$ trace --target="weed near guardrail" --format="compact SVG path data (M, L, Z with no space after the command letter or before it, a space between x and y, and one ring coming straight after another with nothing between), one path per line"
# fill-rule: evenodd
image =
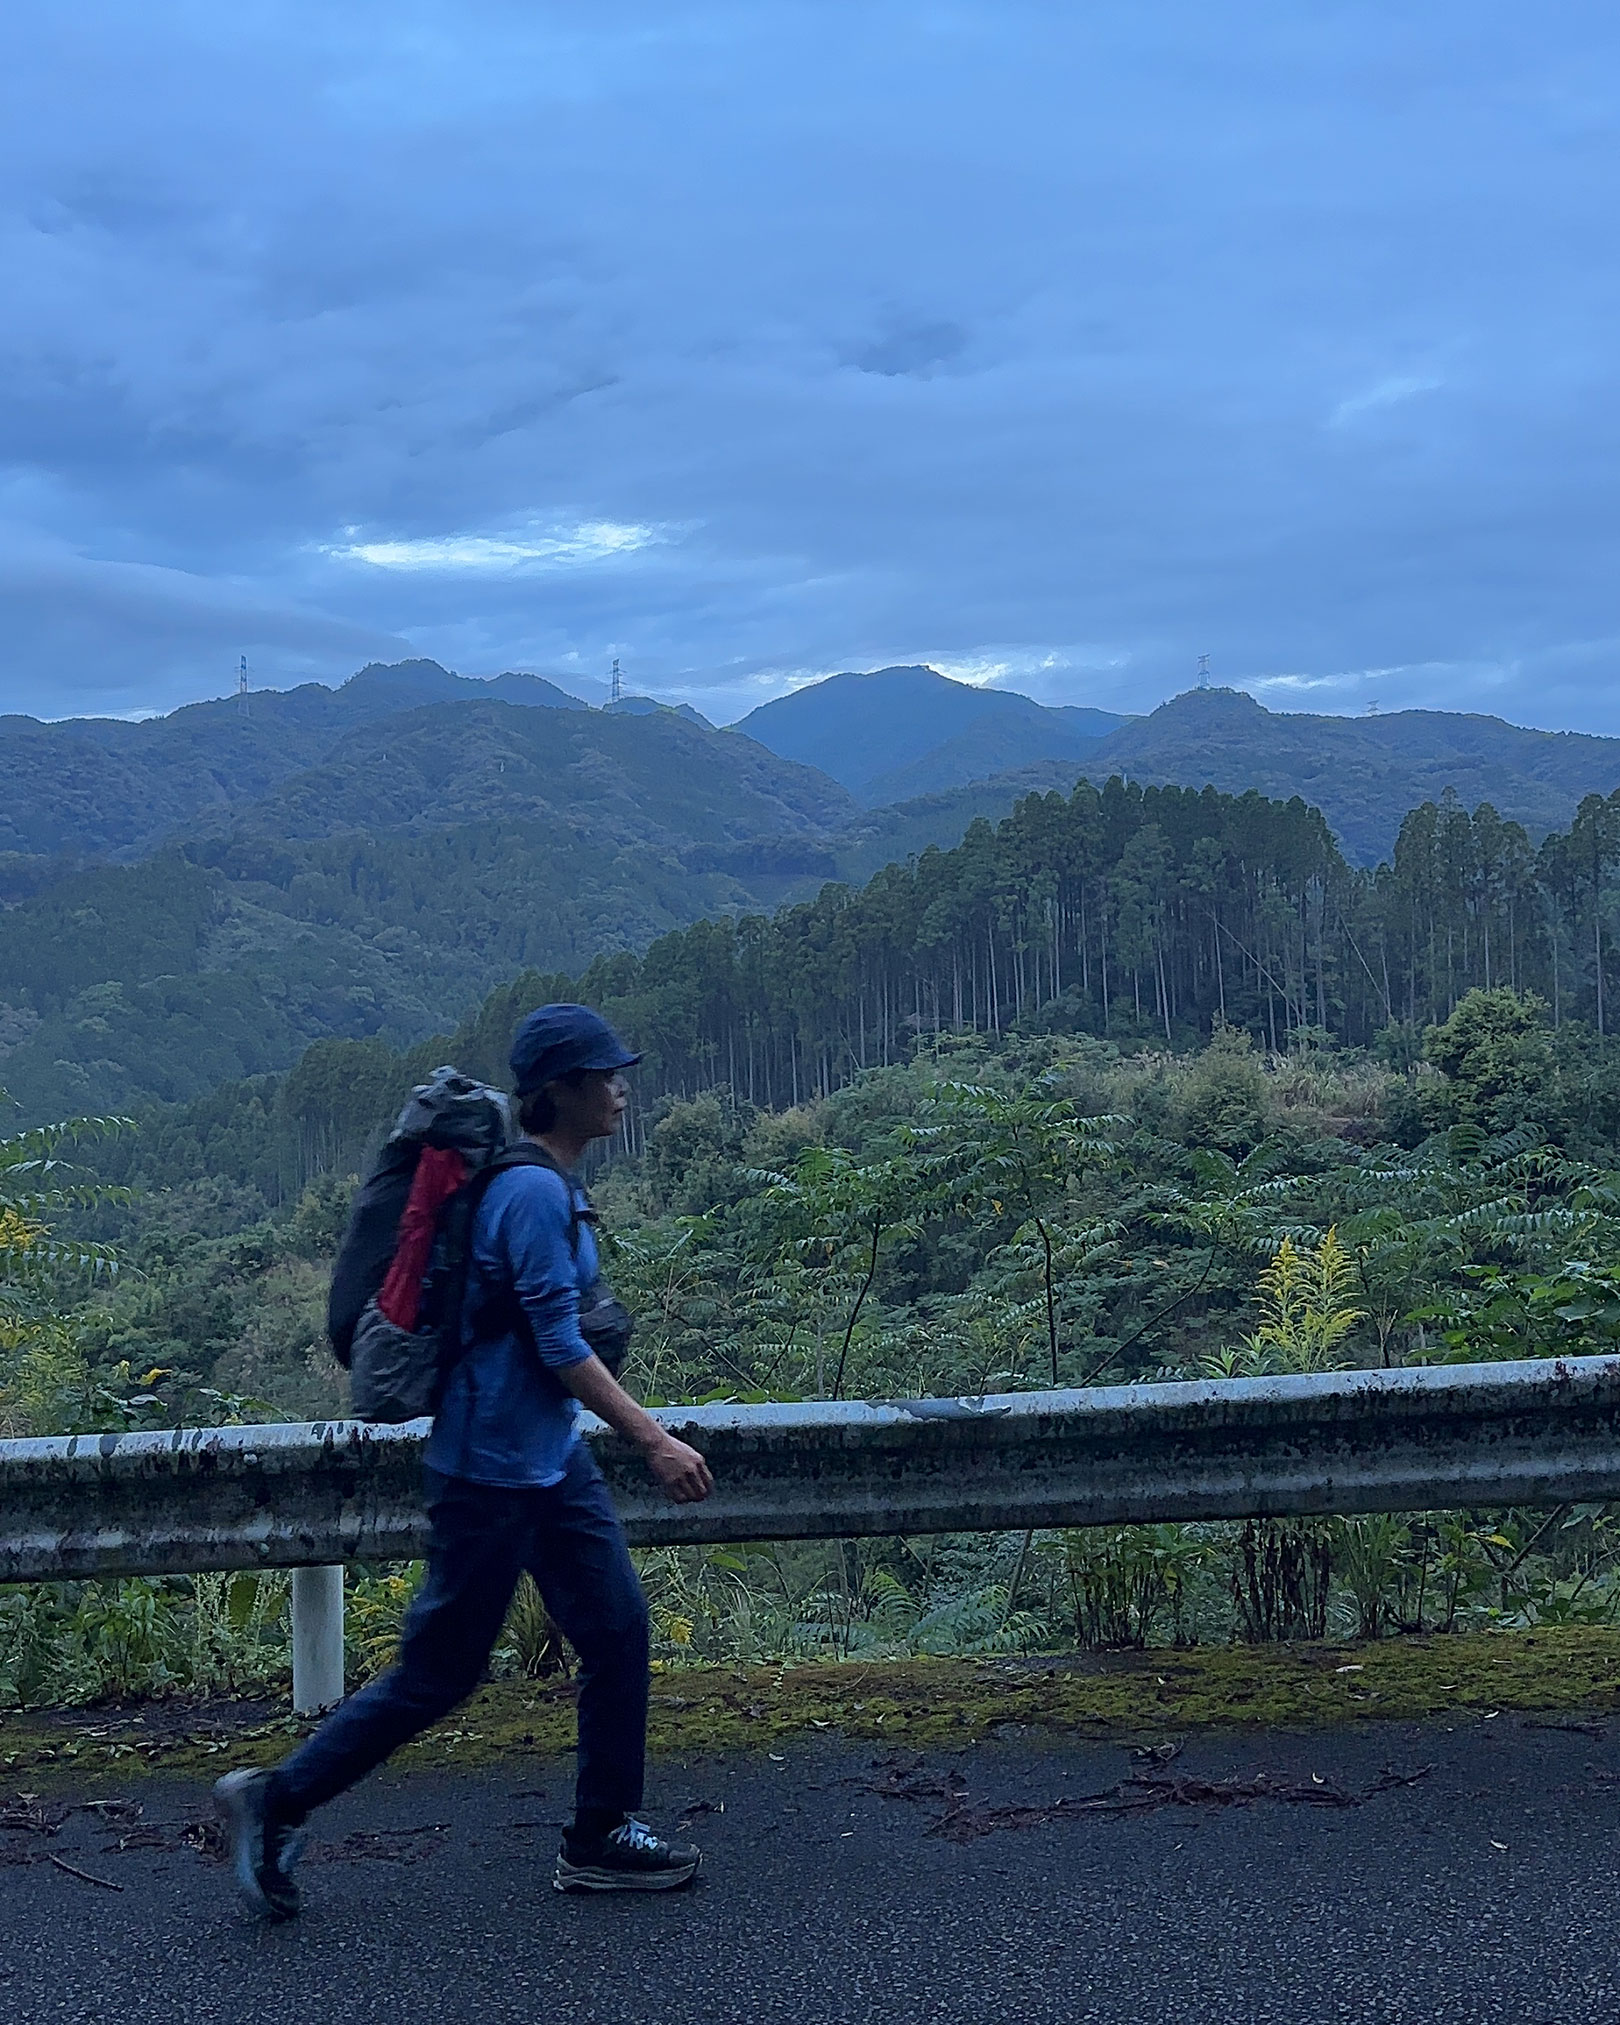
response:
M651 1606L656 1655L668 1667L1229 1646L1620 1621L1620 1562L1609 1508L1581 1506L1546 1512L1449 1513L1100 1527L1062 1532L652 1549L639 1556ZM260 1695L284 1692L291 1675L289 1577L274 1571L0 1588L0 1708L74 1706L177 1695ZM350 1569L346 1623L348 1681L354 1687L389 1663L422 1567ZM531 1585L523 1586L495 1652L494 1675L537 1678L566 1669L567 1652Z

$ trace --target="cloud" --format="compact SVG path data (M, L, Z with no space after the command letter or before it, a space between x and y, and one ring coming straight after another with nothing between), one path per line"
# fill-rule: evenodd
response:
M881 338L860 346L851 356L851 361L860 371L887 377L929 378L934 371L957 360L968 342L967 333L960 325L949 321L899 323Z
M0 536L0 603L11 666L29 673L8 683L3 707L46 717L85 714L147 716L186 698L225 693L234 686L239 656L248 654L253 681L263 686L284 686L303 679L341 679L363 659L396 658L408 649L401 635L356 624L349 618L266 597L255 589L166 567L110 561L79 555L61 546Z
M10 116L0 132L0 515L57 562L0 580L0 708L139 708L220 689L241 650L278 679L340 675L372 655L424 651L471 672L574 667L734 715L806 673L927 659L1057 700L1143 710L1189 682L1206 651L1218 678L1357 709L1367 689L1340 671L1392 669L1429 699L1620 731L1613 555L1620 540L1620 364L1612 350L1620 111L1590 86L1620 60L1620 19L1591 8L1542 17L1442 0L1395 18L1364 0L1279 21L1270 0L1056 9L1027 0L822 11L721 0L624 0L584 13L491 0L145 11L89 0L9 23Z
M326 546L322 552L338 561L358 561L383 569L413 572L506 571L531 565L555 568L575 567L631 553L668 537L651 527L597 522L550 534L488 536L460 534Z
M1341 427L1361 416L1400 405L1424 394L1439 390L1445 384L1441 378L1397 375L1384 378L1362 391L1339 402L1331 416L1331 426Z

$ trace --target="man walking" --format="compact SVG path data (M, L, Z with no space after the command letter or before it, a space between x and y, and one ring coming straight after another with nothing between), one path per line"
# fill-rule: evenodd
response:
M598 1278L588 1202L572 1175L590 1142L614 1134L626 1103L622 1072L639 1059L593 1010L561 1003L540 1008L521 1024L511 1050L519 1127L555 1164L506 1167L487 1184L473 1220L461 1352L446 1384L426 1451L430 1537L427 1578L408 1615L395 1666L339 1707L296 1752L273 1769L232 1771L214 1788L241 1893L257 1912L289 1918L301 1903L292 1871L308 1813L348 1788L471 1693L482 1677L520 1575L527 1569L579 1658L577 1806L558 1855L554 1883L559 1891L660 1890L686 1883L701 1863L698 1849L662 1840L635 1817L642 1798L648 1687L648 1618L644 1597L602 1475L575 1427L580 1403L641 1448L651 1474L675 1503L704 1499L714 1486L704 1457L669 1434L627 1395L580 1334L580 1298Z

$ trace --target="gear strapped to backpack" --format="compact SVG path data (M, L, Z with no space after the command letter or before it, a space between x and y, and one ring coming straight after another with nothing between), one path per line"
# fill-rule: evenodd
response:
M398 1423L434 1413L446 1380L463 1352L462 1315L474 1219L485 1189L497 1174L517 1166L545 1166L563 1177L570 1200L569 1244L577 1257L580 1225L596 1218L573 1178L535 1141L511 1139L508 1101L498 1092L446 1066L416 1089L357 1196L334 1269L327 1325L334 1352L351 1374L351 1407L357 1419ZM628 1313L599 1278L581 1298L579 1324L586 1343L616 1377L622 1365L634 1326ZM514 1292L500 1317L502 1326L526 1332L527 1319Z

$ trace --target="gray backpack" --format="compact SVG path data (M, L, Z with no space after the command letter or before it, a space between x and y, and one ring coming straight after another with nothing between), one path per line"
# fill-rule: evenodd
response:
M444 1067L413 1093L358 1196L334 1270L327 1322L334 1351L350 1371L351 1407L357 1419L391 1424L434 1414L446 1381L463 1353L462 1322L473 1223L485 1189L497 1174L516 1166L542 1166L563 1173L551 1155L529 1139L512 1140L506 1099L498 1092ZM459 1153L469 1172L437 1212L415 1328L407 1330L383 1314L376 1301L395 1258L400 1226L421 1154L430 1145ZM628 1313L599 1279L581 1302L580 1327L588 1345L617 1377L634 1327ZM505 1303L479 1317L486 1328L527 1332L527 1319L513 1290ZM579 1225L595 1215L575 1201L575 1184L564 1174L571 1195L570 1244L577 1254Z

